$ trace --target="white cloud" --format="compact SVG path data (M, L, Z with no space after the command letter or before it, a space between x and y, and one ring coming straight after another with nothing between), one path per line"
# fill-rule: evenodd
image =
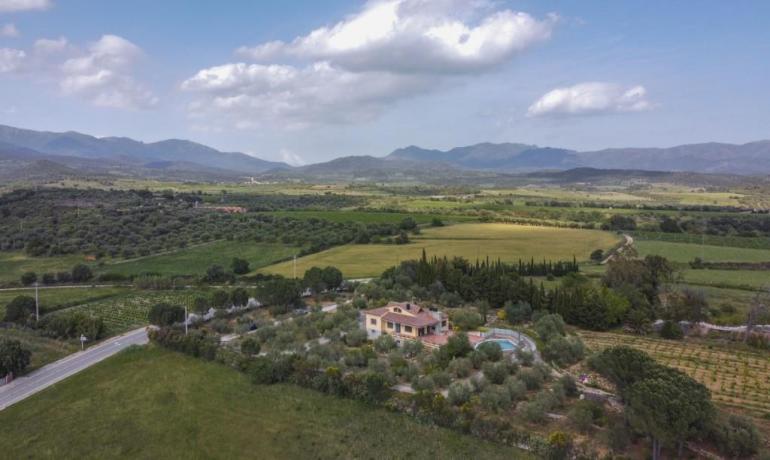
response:
M27 56L23 50L8 48L0 48L0 73L5 73L16 72L20 70L24 64Z
M546 116L572 116L619 112L637 112L651 109L654 105L646 98L646 89L642 86L625 87L617 84L602 82L589 82L577 84L573 86L553 89L540 98L530 106L527 113L529 117Z
M486 0L374 0L367 2L360 11L331 26L319 28L290 42L272 41L252 47L240 47L235 54L258 63L232 63L203 69L182 84L182 89L199 96L190 108L192 118L231 119L231 126L250 128L269 122L285 127L295 128L318 124L349 123L371 120L399 101L436 90L447 80L487 72L509 61L518 53L549 38L556 21L555 15L539 20L525 13L499 9L496 3Z
M149 90L137 81L133 74L136 65L143 55L142 50L130 41L116 35L104 35L98 40L83 47L73 45L64 37L56 39L40 39L35 42L30 52L11 49L0 49L0 73L5 72L26 73L42 80L55 80L63 94L78 96L97 106L128 109L154 107L159 99Z
M325 123L348 123L369 120L380 114L384 107L397 100L426 91L432 84L432 79L406 75L398 75L381 72L354 73L336 68L325 62L317 62L302 68L286 65L268 65L239 63L223 65L202 70L182 84L182 89L204 95L203 99L191 104L192 115L201 117L206 115L219 116L223 114L231 117L237 128L252 128L263 123L274 124L287 128L301 128L309 125Z
M1 26L0 29L0 37L17 37L21 34L13 23L9 23Z
M31 10L46 10L52 6L52 2L49 0L0 0L0 13L5 12L13 12Z
M303 166L307 164L305 160L299 155L292 151L288 149L281 149L280 153L282 161L292 166Z
M334 65L353 71L383 71L405 73L443 73L456 74L481 72L506 62L517 53L549 38L556 21L555 15L539 20L526 13L507 10L495 11L474 19L489 10L489 3L452 0L380 0L368 2L360 12L332 26L319 28L288 43L274 41L252 47L242 47L237 51L239 55L259 61L288 57L327 61Z

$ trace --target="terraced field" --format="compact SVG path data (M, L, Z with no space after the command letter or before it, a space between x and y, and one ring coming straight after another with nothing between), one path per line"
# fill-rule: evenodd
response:
M649 337L635 336L623 334L580 331L579 334L589 348L595 351L611 346L624 345L643 350L662 363L681 370L705 385L711 390L714 401L722 405L748 410L756 415L767 416L770 412L770 354L740 349L736 347L727 348L696 341L671 341Z
M461 256L471 260L489 258L512 262L531 259L571 260L574 255L579 260L587 260L591 252L598 248L607 249L618 243L618 237L612 233L599 231L503 224L468 223L427 229L420 235L412 237L412 243L404 245L346 245L297 259L297 272L299 276L309 267L333 265L340 268L346 277L365 277L378 276L386 269L404 260L419 258L423 249L431 256ZM267 267L261 271L292 276L293 271L292 261Z

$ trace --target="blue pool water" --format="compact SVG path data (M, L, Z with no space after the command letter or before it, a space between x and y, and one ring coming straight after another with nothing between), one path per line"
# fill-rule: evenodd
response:
M516 349L516 347L512 341L505 339L488 339L478 344L489 342L494 342L498 344L504 352L505 351L512 351Z

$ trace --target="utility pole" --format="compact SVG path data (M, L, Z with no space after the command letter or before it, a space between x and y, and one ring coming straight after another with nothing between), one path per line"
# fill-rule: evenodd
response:
M188 333L188 324L189 320L188 315L188 306L186 301L184 308L185 308L185 322L184 320L185 326L185 335L189 334Z
M35 294L36 314L36 322L39 322L39 294L38 283L36 280L35 285Z
M297 278L296 267L297 256L295 255L294 254L293 261L293 278L295 279Z

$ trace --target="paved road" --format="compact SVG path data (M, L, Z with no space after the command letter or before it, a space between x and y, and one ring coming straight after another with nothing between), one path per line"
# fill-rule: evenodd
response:
M45 366L0 388L0 411L72 375L97 363L132 345L140 345L145 344L149 341L144 327L105 341L80 352L75 353L55 362Z

